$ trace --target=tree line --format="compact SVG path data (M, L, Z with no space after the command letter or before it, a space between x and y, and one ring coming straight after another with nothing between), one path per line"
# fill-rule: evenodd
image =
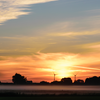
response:
M50 83L46 81L42 81L39 83L33 83L32 81L28 81L26 77L21 75L21 74L16 73L13 77L12 75L12 80L13 84L40 84L45 85L49 84L60 85L74 85L72 84L77 85L100 85L100 75L99 77L95 76L84 79L86 80L84 81L80 79L78 79L73 82L72 83L72 79L69 77L62 78L60 81L54 81L50 82ZM2 84L2 83L1 82L1 84Z

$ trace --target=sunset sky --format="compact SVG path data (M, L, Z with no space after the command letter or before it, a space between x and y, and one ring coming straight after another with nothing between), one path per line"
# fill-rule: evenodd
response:
M0 81L3 82L12 82L12 77L15 73L19 73L24 76L27 77L28 80L32 80L34 82L46 81L50 82L53 81L54 76L53 75L54 73L57 74L55 79L59 81L62 78L67 77L71 77L73 81L74 79L74 75L77 74L77 79L83 79L83 81L86 77L99 76L100 76L100 0L0 0Z

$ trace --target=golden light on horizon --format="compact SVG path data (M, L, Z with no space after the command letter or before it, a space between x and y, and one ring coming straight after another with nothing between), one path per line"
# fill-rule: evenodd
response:
M65 77L69 77L72 76L71 71L72 73L70 66L74 65L73 64L72 62L60 59L61 60L59 60L52 65L54 66L50 69L54 69L52 70L56 75L56 77L60 79Z
M62 70L59 70L57 75L60 79L66 77L70 77L70 74L69 70L65 69L60 69Z
M98 62L97 64L97 62L100 57L100 55L96 55L92 57L89 55L85 55L86 57L85 59L84 55L78 55L76 56L75 54L57 53L39 53L41 54L30 56L26 56L15 58L6 58L6 60L1 60L0 63L1 76L2 75L1 81L11 82L12 81L11 78L16 72L23 75L29 79L27 80L32 80L34 82L39 82L43 80L50 82L54 80L54 74L56 74L55 79L55 80L59 81L63 78L65 77L69 77L74 78L74 75L78 73L77 78L84 79L88 76L98 75L99 77L99 71L100 71L99 67L98 67L100 63ZM93 59L93 61L91 64L91 59ZM98 65L97 66L97 67L94 66ZM88 56L90 57L87 57ZM5 79L7 80L4 80Z

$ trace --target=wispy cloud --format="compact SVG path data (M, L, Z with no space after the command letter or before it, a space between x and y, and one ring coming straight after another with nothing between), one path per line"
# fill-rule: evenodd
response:
M99 28L100 22L100 18L99 20L100 16L99 15L97 16L87 16L86 18L82 18L82 20L80 19L78 20L77 18L75 22L75 20L71 20L63 22L61 22L53 23L51 26L47 27L47 30L49 30L49 35L54 36L78 36L87 35L100 34L100 29Z
M83 46L92 50L92 52L95 51L93 52L98 52L99 54L100 50L100 42L96 42L92 43L84 44Z
M87 35L91 35L100 33L100 31L82 31L78 32L70 32L62 33L64 32L60 33L50 34L52 36L76 36Z
M21 15L26 15L30 13L31 12L26 12L23 10L28 10L30 9L24 7L27 7L31 4L44 3L52 1L57 1L55 0L0 0L0 23L2 23L6 21L11 19L15 19L19 17Z

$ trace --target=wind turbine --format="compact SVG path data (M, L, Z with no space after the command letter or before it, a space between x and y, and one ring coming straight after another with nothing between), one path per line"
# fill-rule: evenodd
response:
M74 83L76 80L76 73L74 76Z
M54 76L54 82L55 80L55 76L58 75L53 72Z
M76 74L74 74L74 83L76 81L76 77L79 72Z

